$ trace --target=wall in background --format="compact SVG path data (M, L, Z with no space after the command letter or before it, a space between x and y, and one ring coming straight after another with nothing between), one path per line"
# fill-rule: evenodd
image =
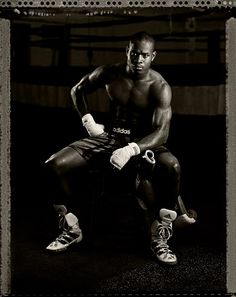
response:
M173 97L172 104L173 112L177 114L213 115L220 115L225 114L225 85L221 84L222 85L210 86L176 86L172 87ZM28 84L12 83L12 100L23 103L54 107L73 108L70 96L70 87L64 86L53 86L33 84ZM90 109L94 111L106 112L109 111L109 98L104 90L100 90L88 97Z
M123 10L118 10L110 15L98 10L93 16L85 12L78 13L71 13L70 17L60 14L53 17L40 18L35 16L15 18L12 22L12 100L17 102L47 106L71 108L70 88L81 79L84 75L100 65L121 62L125 61L125 50L131 35L136 32L145 30L153 35L157 42L157 57L154 61L153 68L161 73L172 87L173 93L173 112L180 114L193 114L208 115L225 114L225 86L226 82L225 47L225 22L228 16L227 12L218 10L195 10L191 8L149 8L133 10L132 16ZM92 110L103 112L109 110L109 104L106 94L101 90L90 97L89 102Z

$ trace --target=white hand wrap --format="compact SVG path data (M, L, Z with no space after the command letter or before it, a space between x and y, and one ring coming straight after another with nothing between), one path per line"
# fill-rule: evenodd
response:
M131 157L136 155L140 154L140 149L138 145L136 143L132 142L133 143L130 143L126 146L116 150L112 153L112 155L110 159L110 163L114 166L120 170L122 169L124 165L128 162Z
M83 125L86 129L89 135L92 136L97 136L103 133L104 131L104 125L100 124L97 124L94 120L93 116L92 115L88 113L82 117L82 121Z

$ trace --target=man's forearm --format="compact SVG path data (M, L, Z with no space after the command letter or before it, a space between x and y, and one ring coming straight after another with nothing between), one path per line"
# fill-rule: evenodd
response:
M146 151L147 150L154 150L161 145L164 144L167 139L167 134L160 130L159 131L155 131L137 142L132 142L125 146L115 150L112 154L111 158L110 159L111 164L120 170L122 169L129 160L130 158Z
M166 142L168 138L168 131L157 130L138 141L137 144L139 147L141 152L143 152L147 150L153 150L166 143Z
M80 87L74 86L71 91L71 95L73 102L73 103L81 118L90 111L88 111L87 97L85 92L80 89Z

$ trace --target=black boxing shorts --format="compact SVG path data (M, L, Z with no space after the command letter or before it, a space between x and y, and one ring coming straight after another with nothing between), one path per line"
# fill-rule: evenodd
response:
M113 151L117 149L127 145L130 141L138 141L138 139L132 139L124 133L120 133L122 134L116 133L113 134L105 132L98 136L93 136L81 139L70 144L69 146L75 150L87 161L93 160L99 155L103 155L109 160L111 155ZM155 155L158 154L170 151L164 146L160 146L154 151ZM139 160L139 155L138 158Z
M109 154L111 155L114 150L120 147L121 147L121 143L113 137L106 132L105 132L98 136L92 136L85 138L81 139L70 144L69 147L70 147L77 151L85 160L89 161L91 158L100 153Z

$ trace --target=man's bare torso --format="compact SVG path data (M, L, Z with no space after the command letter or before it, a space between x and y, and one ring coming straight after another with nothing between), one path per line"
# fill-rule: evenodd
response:
M145 110L156 107L158 99L158 85L160 89L165 82L161 75L155 71L151 69L149 71L144 77L135 77L126 72L126 65L117 64L112 66L111 70L112 74L110 77L110 81L106 85L106 89L109 96L112 101L116 104L125 107L133 108L135 110Z
M106 90L112 102L112 108L113 120L118 126L125 127L129 127L133 130L143 130L143 134L147 133L146 129L150 131L152 124L153 111L158 107L158 96L162 86L167 83L159 73L151 69L149 71L146 75L138 77L132 75L127 72L126 65L120 64L116 64L109 67L106 74L107 79L105 84Z

